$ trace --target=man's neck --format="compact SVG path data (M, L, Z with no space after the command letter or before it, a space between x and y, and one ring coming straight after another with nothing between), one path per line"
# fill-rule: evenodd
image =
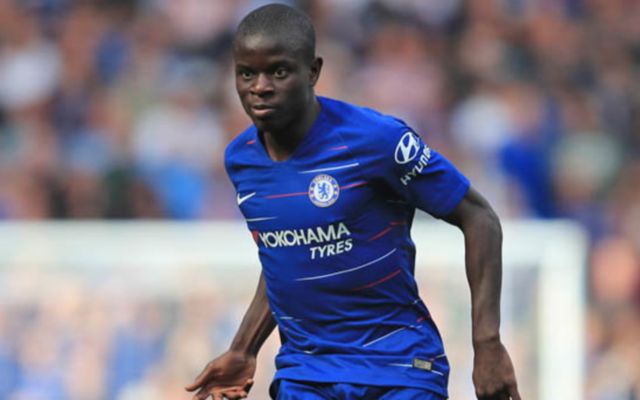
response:
M298 147L313 125L320 112L320 105L315 95L312 100L312 104L306 108L307 112L294 124L280 131L276 132L264 131L263 134L264 145L270 158L275 161L286 161Z

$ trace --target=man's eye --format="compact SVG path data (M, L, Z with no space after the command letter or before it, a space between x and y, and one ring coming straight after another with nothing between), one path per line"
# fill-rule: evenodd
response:
M254 74L252 72L248 71L241 71L240 74L243 79L248 79L246 80L253 78Z
M284 68L279 68L275 70L274 75L277 78L284 78L288 75L288 71Z

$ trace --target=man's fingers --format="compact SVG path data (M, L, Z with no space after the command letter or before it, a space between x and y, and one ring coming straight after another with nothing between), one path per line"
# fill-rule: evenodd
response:
M196 378L194 382L184 388L188 391L190 392L194 391L201 387L205 384L209 377L209 371L205 370Z
M213 400L224 400L221 393L220 389L213 384L210 383L203 386L194 397L194 400L206 400L211 396Z
M204 369L196 378L193 383L185 387L185 390L190 391L188 392L194 391L209 384L216 374L216 369L211 367L209 364Z
M185 386L185 390L189 392L192 392L199 388L201 385L198 381L194 381L194 382L187 386Z
M199 390L193 397L192 400L205 400L211 396L213 400L222 400L227 399L232 400L245 399L248 395L248 391L245 386L243 387L237 386L221 388L219 387L215 387L211 385L207 385ZM250 385L254 383L250 380Z
M243 399L247 397L249 391L254 383L254 379L248 378L242 386L235 386L220 388L210 389L209 392L213 397L214 400L221 400L225 399L234 400Z
M249 392L254 383L254 381L252 378L248 378L243 386L244 391Z
M192 398L192 400L205 400L209 395L208 389L207 391L206 388L201 388Z
M231 390L227 390L221 391L218 393L223 396L230 400L237 400L246 398L248 394L247 392L241 389L235 389Z
M231 400L243 399L247 397L248 395L248 390L246 390L242 387L236 386L235 387L227 388L221 390L220 392L226 397Z
M516 384L514 384L509 387L509 393L512 400L521 400L521 398Z
M231 400L242 399L247 397L249 391L254 383L254 379L250 378L246 379L242 385L220 387L218 382L213 381L213 373L209 368L205 368L205 370L197 377L193 383L185 387L185 390L192 392L197 390L191 400L206 400L211 396L213 400L223 400L226 398Z

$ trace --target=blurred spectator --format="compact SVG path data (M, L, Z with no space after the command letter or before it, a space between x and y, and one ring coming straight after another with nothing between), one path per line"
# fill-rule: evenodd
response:
M593 253L591 283L592 281L593 310L590 321L595 332L590 345L591 360L588 364L590 370L589 391L595 399L635 399L640 393L640 371L637 361L640 357L640 314L638 310L640 303L640 259L631 242L623 238L612 238L603 241L596 246Z
M173 72L178 76L168 76L168 81L164 83L166 94L165 102L152 106L141 115L132 137L132 152L140 173L154 191L162 204L166 215L175 218L193 218L202 216L203 203L210 200L207 195L207 176L214 169L214 162L219 161L223 150L221 142L223 135L218 117L206 103L206 82L217 77L216 71L203 64L201 75L189 74L189 67L197 67L198 65L180 66L188 70Z

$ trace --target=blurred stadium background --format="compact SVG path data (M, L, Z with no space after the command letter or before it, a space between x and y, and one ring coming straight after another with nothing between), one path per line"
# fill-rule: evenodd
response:
M221 160L225 144L248 124L234 92L229 46L234 27L249 10L268 2L247 0L0 0L0 242L4 244L0 253L0 400L187 399L182 389L210 358L227 347L257 281L256 264L233 270L232 256L255 256L241 242L206 232L243 226ZM310 13L318 31L318 53L326 59L317 92L394 113L408 121L434 147L452 159L508 221L532 220L545 226L557 219L573 222L586 242L581 251L552 235L582 266L578 306L563 322L580 322L581 369L585 399L632 400L640 398L640 0L312 0L292 2ZM507 335L527 398L547 398L528 371L541 371L544 335L526 336L533 330L562 337L563 326L540 327L539 298L556 292L539 285L540 264L505 280ZM460 312L450 326L447 310L467 303L462 267L442 268L426 259L419 268L429 291L425 297L445 326L442 333L454 340L468 313ZM461 290L448 291L429 286L431 273L444 283L451 273ZM259 379L268 381L275 342L266 347ZM554 290L577 285L560 272ZM455 400L468 396L468 387L451 387ZM263 386L257 388L252 398L265 399ZM462 375L470 385L470 372L460 365ZM128 237L126 252L116 246ZM528 235L507 240L529 241ZM454 357L460 349L448 346Z

